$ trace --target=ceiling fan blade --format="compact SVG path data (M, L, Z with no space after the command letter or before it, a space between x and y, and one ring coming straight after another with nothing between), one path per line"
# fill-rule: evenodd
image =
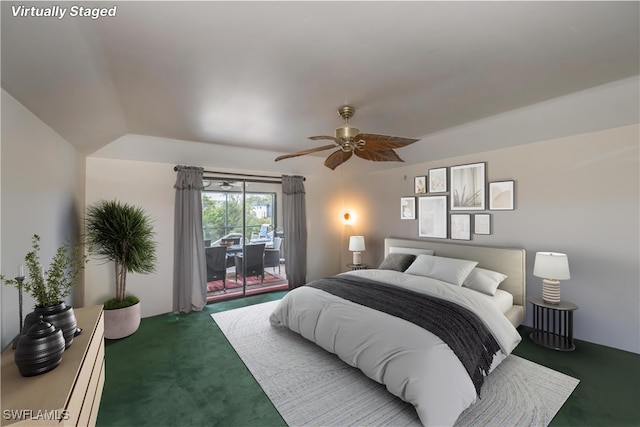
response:
M343 142L341 139L333 136L319 135L321 136L314 136L308 137L308 139L313 140L332 140L339 144L342 144Z
M359 157L366 160L375 161L395 161L404 162L393 149L385 149L377 150L365 149L363 150L355 150L355 154Z
M277 161L285 159L304 155L312 153L326 150L330 149L335 148L335 144L331 144L331 145L322 146L293 153L280 156L275 159L275 161Z
M414 139L394 136L374 134L370 134L362 133L364 134L359 134L355 137L355 141L362 140L366 141L365 149L380 150L398 148L406 146L418 141L420 139Z
M341 148L333 153L325 160L324 165L329 168L333 170L338 166L348 160L352 155L353 151L343 151Z

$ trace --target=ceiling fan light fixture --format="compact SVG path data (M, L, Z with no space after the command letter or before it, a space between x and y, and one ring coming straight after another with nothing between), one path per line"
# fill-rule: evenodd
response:
M228 181L223 181L217 186L221 189L225 191L231 190L234 186L233 184Z

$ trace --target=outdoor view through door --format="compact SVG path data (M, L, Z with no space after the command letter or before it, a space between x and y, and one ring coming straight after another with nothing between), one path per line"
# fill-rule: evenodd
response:
M278 203L281 199L281 184L260 182L212 179L204 178L205 187L202 196L202 218L207 270L207 298L208 302L288 288L284 263L283 241L282 218L278 208Z

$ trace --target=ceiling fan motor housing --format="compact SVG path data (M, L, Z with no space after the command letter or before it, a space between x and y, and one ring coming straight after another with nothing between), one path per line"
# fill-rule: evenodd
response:
M348 106L344 106L338 109L338 113L346 123L343 127L337 128L335 134L336 138L340 138L346 141L353 141L355 137L360 132L358 128L352 127L349 125L348 121L355 113L355 108Z
M360 132L358 128L352 127L348 125L344 126L336 129L335 134L336 138L341 138L345 140L353 140Z

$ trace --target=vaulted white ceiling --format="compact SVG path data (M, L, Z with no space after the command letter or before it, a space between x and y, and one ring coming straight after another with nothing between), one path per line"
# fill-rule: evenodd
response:
M305 139L311 135L330 134L342 123L335 110L346 103L357 108L352 124L367 132L424 138L442 130L639 74L640 55L639 2L392 2L115 2L34 3L40 7L83 5L91 7L117 7L116 16L97 19L66 16L62 19L15 16L12 7L26 2L2 2L2 87L81 151L87 155L128 134L279 152L296 151L325 144Z

